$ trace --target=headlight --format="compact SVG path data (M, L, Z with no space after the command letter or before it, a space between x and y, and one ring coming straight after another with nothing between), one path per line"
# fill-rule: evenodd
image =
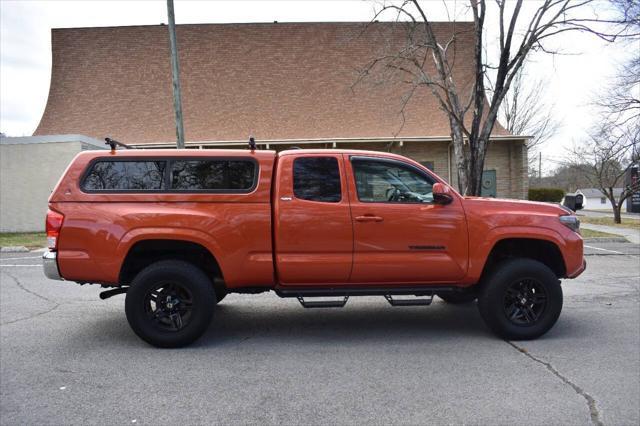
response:
M561 223L569 228L575 232L579 232L580 225L580 221L579 220L576 216L572 215L567 215L563 216L560 216L559 219Z

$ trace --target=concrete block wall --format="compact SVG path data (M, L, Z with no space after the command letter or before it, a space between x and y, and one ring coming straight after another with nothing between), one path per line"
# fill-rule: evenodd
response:
M0 232L37 232L44 231L45 223L45 217L48 206L47 200L62 174L71 161L83 148L102 149L99 145L69 138L26 137L28 138L1 138L0 143Z

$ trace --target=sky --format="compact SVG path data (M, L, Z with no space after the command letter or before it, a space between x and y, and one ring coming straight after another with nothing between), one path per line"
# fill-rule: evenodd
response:
M124 1L0 0L0 131L10 136L27 136L32 134L40 120L47 100L51 70L50 32L54 28L134 25L155 25L167 22L166 0ZM527 74L547 84L547 104L552 105L562 127L542 149L543 169L547 172L554 168L565 154L567 149L585 138L588 130L599 117L592 104L629 53L630 45L621 43L607 43L593 36L576 33L566 33L554 39L551 46L561 50L566 54L558 55L538 54L531 57ZM373 18L376 3L364 0L344 1L175 1L176 23L218 23L241 22L367 21ZM422 3L434 20L445 20L453 16L464 20L464 1L427 0ZM537 4L536 0L527 0L524 5L523 16ZM492 35L493 22L488 22L488 40Z

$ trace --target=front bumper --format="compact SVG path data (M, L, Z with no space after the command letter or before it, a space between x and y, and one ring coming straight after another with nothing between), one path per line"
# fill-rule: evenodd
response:
M567 278L573 279L574 278L575 278L581 274L586 270L586 259L583 258L582 263L580 267L576 270L568 274Z
M59 272L57 261L57 253L55 252L48 251L43 254L43 268L45 276L50 279L57 280L63 280Z

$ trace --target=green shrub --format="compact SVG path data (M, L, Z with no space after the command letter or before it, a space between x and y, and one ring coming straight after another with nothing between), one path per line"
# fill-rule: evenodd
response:
M551 202L555 202L560 203L565 194L565 193L562 189L556 188L530 188L528 192L528 199L532 201Z

